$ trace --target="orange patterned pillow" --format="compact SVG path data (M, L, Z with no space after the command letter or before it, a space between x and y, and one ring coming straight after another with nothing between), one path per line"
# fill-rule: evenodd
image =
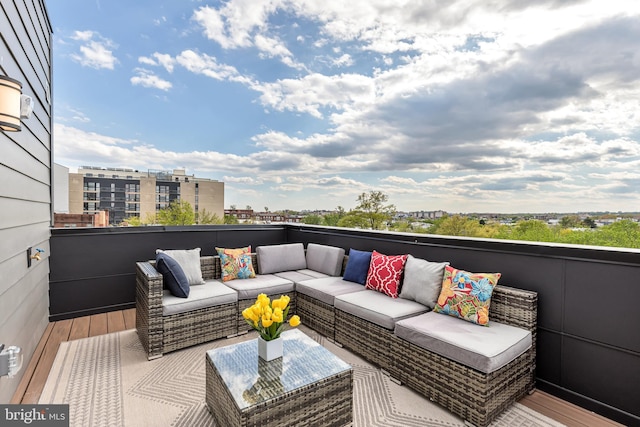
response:
M236 249L216 248L216 250L220 258L223 282L224 282L236 279L243 279L254 278L256 275L252 265L251 254L251 246Z
M467 321L481 325L487 325L489 321L489 311L490 301L493 290L502 274L500 273L472 273L454 268L446 265L444 273L442 289L433 311L457 317Z

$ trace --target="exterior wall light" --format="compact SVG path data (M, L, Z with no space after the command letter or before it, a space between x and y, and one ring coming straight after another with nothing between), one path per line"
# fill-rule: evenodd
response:
M21 95L22 84L18 81L6 76L0 76L0 129L3 131L21 131L21 118L29 118L33 109L33 101L31 97L27 95Z
M23 355L20 347L14 346L10 346L5 349L4 344L0 344L0 376L8 375L10 378L16 375L20 370L22 366L23 360Z

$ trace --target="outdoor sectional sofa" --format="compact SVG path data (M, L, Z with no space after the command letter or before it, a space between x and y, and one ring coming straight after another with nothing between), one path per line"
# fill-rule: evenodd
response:
M535 387L537 308L537 293L499 285L494 288L491 298L488 327L476 325L457 318L433 312L430 307L409 299L391 297L343 278L349 258L343 249L329 246L309 244L305 250L301 244L259 246L251 257L257 278L221 283L220 257L200 257L203 275L213 294L207 303L209 307L188 308L180 313L171 313L163 302L171 304L172 299L163 288L162 275L154 268L154 262L137 263L137 285L136 300L138 333L150 359L171 351L219 338L246 332L248 328L241 315L243 309L253 303L257 294L263 292L274 298L284 293L292 297L290 315L296 312L301 318L303 323L379 367L397 381L407 385L475 426L486 426L512 404Z

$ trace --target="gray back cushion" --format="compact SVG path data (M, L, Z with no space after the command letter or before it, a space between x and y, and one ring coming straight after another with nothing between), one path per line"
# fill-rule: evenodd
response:
M432 309L435 305L441 291L445 266L450 264L447 262L432 262L417 258L409 254L405 265L404 278L401 291L398 297L415 301Z
M183 270L190 285L200 285L205 283L202 275L200 258L201 256L201 247L188 250L165 250L157 249L155 254L164 253L174 259L180 266Z
M296 243L292 244L288 244L261 246L256 248L259 270L259 274L271 274L286 271L303 269L307 268L306 260L304 251L304 247L302 243Z
M307 268L331 276L340 276L342 269L345 251L344 249L336 247L309 243L307 247L306 258Z

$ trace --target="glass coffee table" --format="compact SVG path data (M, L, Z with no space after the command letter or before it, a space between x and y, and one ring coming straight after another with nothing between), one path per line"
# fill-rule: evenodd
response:
M352 367L299 330L295 329L282 332L284 357L268 362L258 358L257 339L208 351L206 355L206 403L218 426L262 426L281 421L285 425L326 426L342 426L352 422L352 405L353 372Z

